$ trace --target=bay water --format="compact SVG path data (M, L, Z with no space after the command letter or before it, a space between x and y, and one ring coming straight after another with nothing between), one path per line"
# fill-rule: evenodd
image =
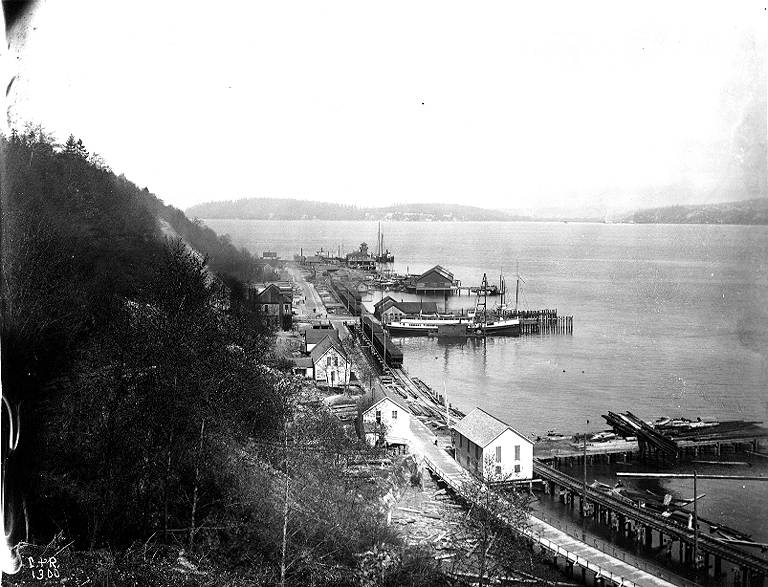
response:
M573 315L573 334L461 340L404 337L393 339L403 348L405 369L437 390L446 390L451 403L466 412L478 405L526 434L543 435L553 429L566 433L606 429L601 413L630 411L647 421L661 416L768 421L768 226L488 222L384 222L385 243L395 256L394 271L419 273L439 263L467 285L480 285L484 272L492 284L504 273L508 291L514 291L519 266L521 309L557 308L559 315ZM285 259L322 250L352 252L364 241L375 251L377 222L210 220L205 224L260 256L263 251L276 251ZM720 520L768 543L768 482L700 482L700 491L707 492L699 515ZM738 455L737 460L749 460L751 467L716 472L768 475L768 459ZM423 297L451 309L474 307L475 296ZM693 492L686 481L666 481L659 489L688 497ZM420 299L401 292L387 292L397 299ZM595 476L605 478L606 473L595 470Z

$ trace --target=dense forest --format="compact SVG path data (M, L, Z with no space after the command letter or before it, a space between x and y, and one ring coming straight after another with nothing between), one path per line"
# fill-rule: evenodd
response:
M60 146L41 129L35 128L0 139L2 159L2 356L3 430L3 464L6 481L6 519L12 526L11 544L23 541L42 546L37 552L64 558L67 552L100 553L79 576L76 556L70 561L69 576L99 584L166 584L165 572L185 556L206 570L187 574L188 584L247 585L361 584L356 554L379 544L397 541L380 510L381 485L350 481L340 463L371 449L344 434L337 420L307 398L302 382L281 369L272 333L261 326L243 299L243 280L264 277L258 261L124 178L117 176L73 136ZM416 584L410 568L423 564L416 554L379 576L381 584ZM159 226L166 221L180 238L167 238Z
M470 206L443 204L401 204L379 207L360 207L314 201L272 198L251 198L231 201L208 202L191 207L185 212L192 217L207 218L289 220L311 219L324 220L417 220L424 219L440 221L492 221L524 219L501 211Z

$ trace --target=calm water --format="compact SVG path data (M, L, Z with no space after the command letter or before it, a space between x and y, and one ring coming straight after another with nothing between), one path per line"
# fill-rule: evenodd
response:
M432 338L396 338L404 350L406 370L439 390L445 384L451 403L466 411L479 405L526 433L543 434L554 428L567 432L581 430L589 419L589 431L604 429L603 413L628 410L645 419L674 416L768 421L768 227L674 225L615 225L564 223L382 223L387 246L396 255L396 271L420 272L438 263L448 268L466 285L479 284L485 271L493 284L502 270L513 288L516 263L523 278L521 308L557 308L561 315L574 315L573 336L537 336L448 342ZM375 222L263 221L211 220L205 222L218 232L231 234L234 243L257 253L271 249L290 259L303 246L305 255L324 249L352 251L363 241L375 246L377 226ZM768 483L701 485L707 494L701 516L725 519L768 542ZM451 297L448 308L473 307L474 297ZM748 474L768 474L768 458L748 469ZM668 488L687 495L692 491L683 484L671 483ZM414 299L396 291L393 296Z

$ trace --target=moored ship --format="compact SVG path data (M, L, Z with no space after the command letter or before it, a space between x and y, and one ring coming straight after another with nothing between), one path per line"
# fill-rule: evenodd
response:
M436 335L441 327L450 326L454 328L459 328L464 324L468 331L472 323L465 318L446 317L444 318L401 318L400 320L387 323L386 327L392 335Z

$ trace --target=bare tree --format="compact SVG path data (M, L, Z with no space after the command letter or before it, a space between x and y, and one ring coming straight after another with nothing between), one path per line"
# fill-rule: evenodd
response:
M476 575L480 587L519 569L521 551L526 540L521 535L528 526L528 516L532 499L527 489L519 489L510 484L513 478L509 475L500 478L494 474L494 461L491 457L484 459L483 478L474 477L464 482L460 494L469 507L462 524L467 534L454 536L455 546L460 554L455 560L454 571L464 575ZM475 543L468 552L461 548L467 545L468 541ZM493 479L492 484L485 483L484 479Z

